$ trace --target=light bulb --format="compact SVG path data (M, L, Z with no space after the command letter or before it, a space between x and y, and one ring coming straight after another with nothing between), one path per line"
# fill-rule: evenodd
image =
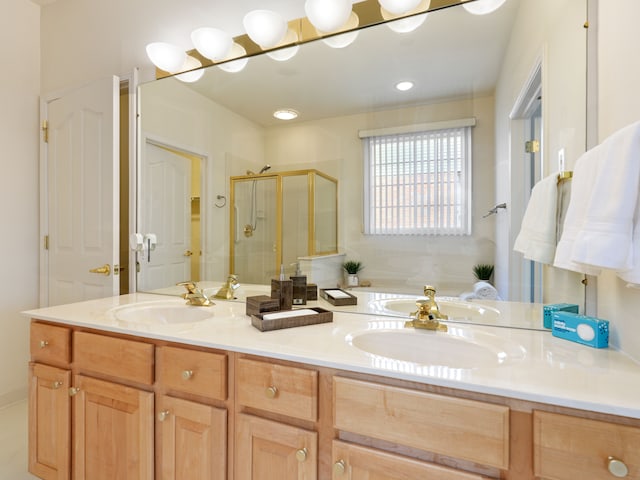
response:
M197 69L202 66L201 62L192 56L188 55L185 61L181 70L186 72L176 75L177 79L186 83L193 83L198 81L204 74L204 69Z
M392 14L397 15L403 15L408 13L415 9L419 6L421 0L378 0L381 6L386 10Z
M318 30L326 33L335 31L341 28L348 20L352 9L352 4L350 0L307 0L304 7L306 15L313 26Z
M359 35L359 31L355 30L359 25L359 17L355 12L351 12L348 20L338 32L342 31L346 32L340 34L331 36L326 38L322 38L322 42L333 48L345 48L354 42ZM322 32L317 32L321 35L322 35Z
M217 66L226 72L235 73L242 71L246 66L249 60L246 56L246 52L245 48L238 44L234 42L232 45L230 53L225 60L230 60Z
M476 0L472 2L467 2L462 5L469 13L476 15L483 15L491 13L499 8L504 4L506 0Z
M273 59L279 61L285 61L289 60L295 56L300 48L299 45L295 45L298 40L298 36L296 32L290 29L289 28L283 40L275 47L284 47L288 45L295 44L285 48L279 48L275 50L267 52L267 55Z
M424 23L428 15L428 10L430 6L431 0L422 0L417 8L406 14L411 16L405 17L402 15L395 15L388 11L382 7L380 8L383 19L389 21L386 24L391 30L397 33L408 33L414 31ZM418 15L421 11L426 13Z
M255 10L246 14L243 20L243 24L250 38L263 49L267 49L272 48L282 41L287 31L287 23L282 16L275 12L268 10Z
M154 65L165 72L174 73L180 71L186 60L187 54L181 49L175 45L163 42L155 42L147 45L146 48L147 55Z
M229 54L233 41L231 35L217 28L202 27L193 31L191 34L192 41L197 51L205 57L215 62L222 60Z

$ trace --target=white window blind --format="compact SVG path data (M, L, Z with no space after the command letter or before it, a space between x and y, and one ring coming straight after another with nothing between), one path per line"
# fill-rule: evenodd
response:
M381 235L467 235L471 233L470 203L471 197L471 126L435 130L363 137L365 164L364 168L365 176L364 221L366 234Z

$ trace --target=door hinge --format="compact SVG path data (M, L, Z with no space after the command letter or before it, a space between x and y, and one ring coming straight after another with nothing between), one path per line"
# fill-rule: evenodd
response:
M49 236L47 235L45 235L44 238L43 246L45 250L48 250L49 248Z
M118 266L120 265L114 264L113 271L114 276L119 275L119 274L124 268L125 267L121 268Z
M537 140L532 140L525 142L525 152L528 153L536 153L540 151L540 142Z
M48 144L49 134L48 135L49 130L48 121L46 120L45 119L42 123L43 139L44 142Z

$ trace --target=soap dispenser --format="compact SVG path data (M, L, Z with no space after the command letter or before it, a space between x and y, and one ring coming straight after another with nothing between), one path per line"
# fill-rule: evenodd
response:
M294 263L296 269L295 274L290 276L292 282L293 292L293 296L292 301L293 305L307 305L307 279L306 275L303 275L300 269L299 262Z
M271 298L279 301L280 310L291 310L292 304L292 280L287 280L284 270L284 265L281 265L280 270L280 274L278 279L272 279L271 284Z

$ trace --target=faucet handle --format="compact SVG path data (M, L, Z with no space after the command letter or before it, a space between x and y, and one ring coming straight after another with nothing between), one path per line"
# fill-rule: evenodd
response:
M180 286L184 286L188 292L189 293L194 293L196 292L198 287L196 283L192 281L187 281L183 282L180 282L175 285Z
M428 319L431 314L430 309L431 311L431 302L425 299L419 299L415 303L419 310L415 313L416 318L425 320Z
M429 285L425 285L423 289L424 295L427 296L435 296L436 292L436 288L433 286Z

